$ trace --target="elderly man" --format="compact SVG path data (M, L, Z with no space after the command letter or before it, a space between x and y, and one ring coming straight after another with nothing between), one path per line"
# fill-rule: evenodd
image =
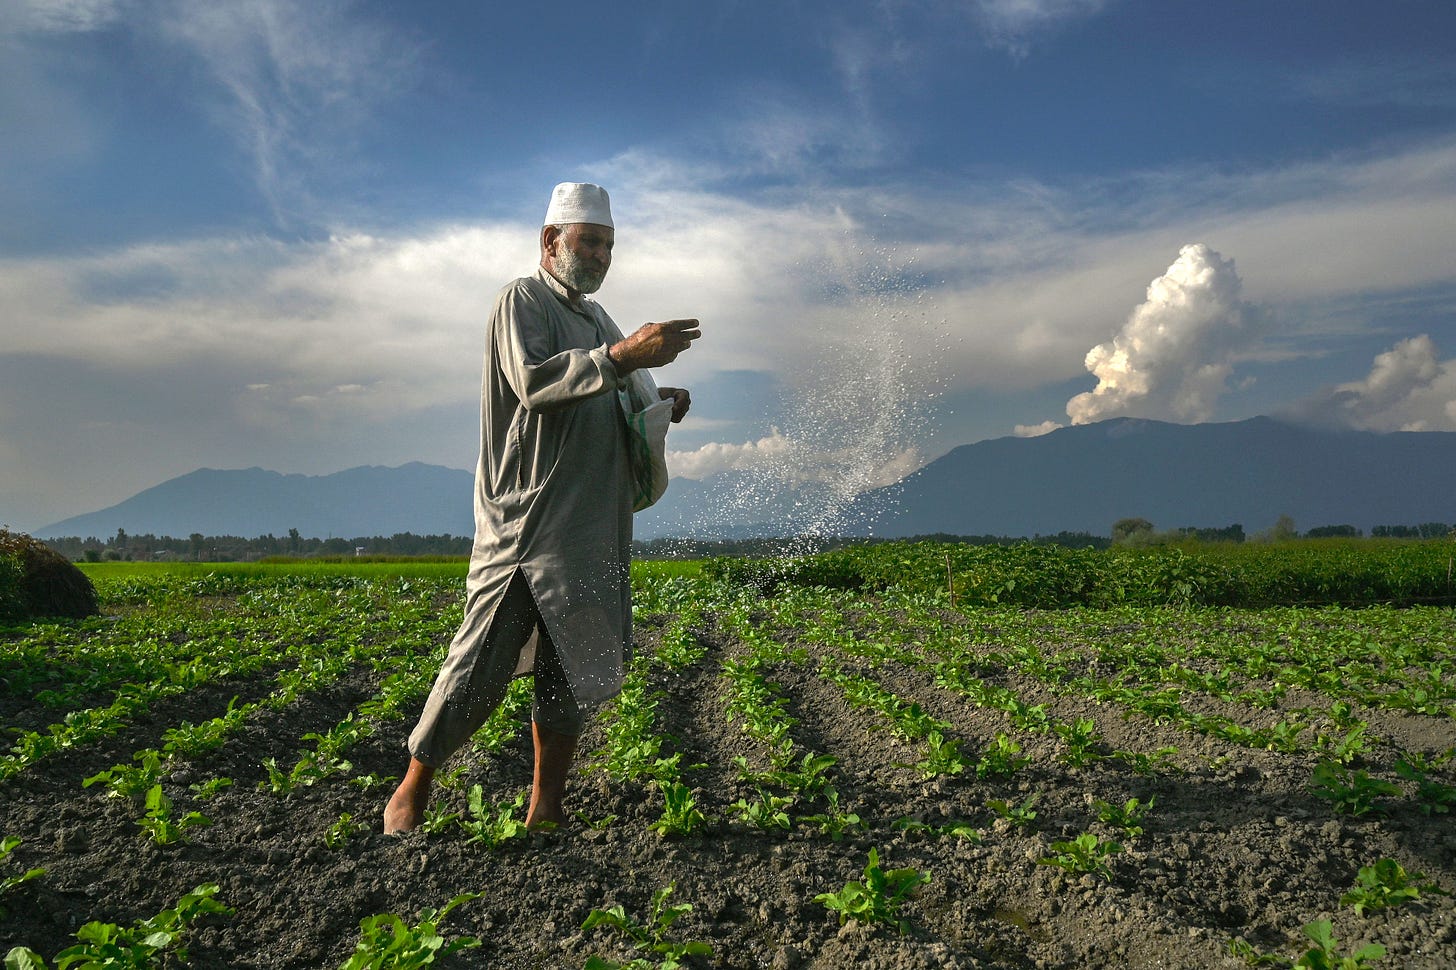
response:
M386 833L409 832L422 822L435 769L468 740L501 701L513 675L535 671L533 730L536 769L526 824L562 823L566 778L584 722L582 710L618 693L631 638L629 563L635 487L621 390L655 391L678 422L690 407L687 390L654 387L644 369L669 364L700 335L696 319L649 323L625 338L600 305L583 297L598 290L611 263L614 231L607 192L589 183L563 183L554 189L540 237L541 261L535 275L514 280L499 292L488 326L482 390L480 455L475 480L475 534L463 620L408 744L411 759L407 773L383 812Z

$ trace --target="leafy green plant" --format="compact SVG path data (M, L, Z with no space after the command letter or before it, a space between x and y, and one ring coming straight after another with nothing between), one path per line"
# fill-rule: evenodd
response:
M789 831L793 822L786 810L794 801L793 796L777 796L759 790L758 799L751 801L742 797L728 807L738 813L738 819L763 831Z
M445 805L439 804L434 806L426 808L419 830L426 835L435 835L445 831L455 824L460 817L460 813L449 811Z
M1071 840L1053 841L1050 847L1055 854L1038 860L1038 864L1056 866L1069 872L1090 874L1111 881L1113 873L1106 860L1112 855L1122 852L1123 848L1118 842L1099 840L1094 834L1085 833Z
M1316 795L1330 802L1338 813L1358 816L1373 812L1383 812L1384 808L1379 802L1380 798L1401 795L1401 789L1395 784L1371 777L1367 772L1360 770L1355 771L1331 761L1322 761L1317 765L1312 778L1311 787Z
M1395 770L1398 775L1416 786L1414 797L1425 814L1448 814L1456 805L1456 787L1429 778L1429 772L1440 763L1415 754L1403 754L1397 759Z
M1317 735L1315 747L1324 757L1343 765L1349 765L1360 757L1368 748L1370 739L1365 734L1367 726L1363 721L1351 727L1342 737L1323 734Z
M968 821L952 821L939 826L904 817L894 820L891 825L892 829L910 834L919 834L935 837L954 837L980 844L983 834Z
M20 885L28 881L42 876L45 872L45 868L33 868L18 876L9 876L0 878L0 898ZM0 839L0 863L4 861L14 849L23 843L22 838L10 836ZM6 915L4 907L0 905L0 916Z
M185 832L192 827L207 827L214 823L199 811L188 812L179 818L172 818L173 803L165 794L161 785L157 784L146 792L146 814L136 822L158 845L167 845L186 840Z
M1434 895L1450 895L1435 883L1421 881L1427 879L1423 873L1408 874L1395 859L1384 858L1358 870L1355 886L1340 898L1341 905L1351 905L1358 916L1422 899L1422 893Z
M447 942L437 929L449 913L461 904L480 897L483 893L465 893L456 896L438 911L430 907L420 912L418 924L410 925L396 914L379 914L366 917L360 922L361 935L353 954L339 970L407 970L433 964L436 958L464 949L481 946L481 941L473 937L463 936Z
M864 880L848 882L839 893L820 893L814 898L832 912L838 912L840 925L851 919L864 923L894 925L902 935L908 930L908 922L899 915L901 905L914 894L918 887L931 880L930 874L909 867L889 870L881 869L877 848L870 848L868 862L863 871Z
M608 814L599 819L593 820L585 811L579 811L574 813L575 817L590 829L597 830L604 830L609 827L618 820L618 816L614 814Z
M386 786L395 783L399 780L398 776L383 776L372 772L367 774L357 775L349 779L349 783L363 790L371 790L376 787Z
M55 970L150 970L161 965L168 956L185 965L188 951L179 944L187 927L200 917L209 914L232 914L231 909L212 898L220 888L215 884L203 884L179 899L177 905L128 928L97 921L86 923L75 934L78 943L63 950L55 956ZM46 963L40 955L26 947L16 947L5 956L5 970L44 970Z
M492 805L485 803L482 787L478 784L471 786L468 797L469 818L461 818L458 824L470 834L467 843L481 842L490 848L496 848L508 840L523 836L529 831L523 818L517 818L516 813L523 810L525 803L525 794L519 794L508 804Z
M1165 746L1151 753L1124 751L1120 750L1112 753L1110 757L1125 761L1136 774L1145 776L1157 774L1170 770L1171 757L1178 753L1178 748L1171 746Z
M1343 955L1336 949L1336 941L1332 931L1332 924L1327 920L1319 920L1303 926L1302 931L1315 945L1294 963L1295 970L1366 970L1385 955L1385 948L1379 944L1368 944L1351 954Z
M135 753L132 758L140 763L134 766L116 765L83 780L82 787L88 787L100 783L107 785L108 794L114 797L127 797L144 794L160 781L163 771L161 753L155 749L148 748Z
M1005 800L990 800L987 804L1000 818L1005 820L1015 827L1022 828L1029 826L1038 815L1033 806L1040 796L1034 792L1018 805Z
M830 836L831 840L838 842L846 832L861 831L866 827L858 814L840 811L838 792L830 788L826 794L826 810L820 814L800 816L799 821L815 827L822 833Z
M337 849L343 846L353 836L363 831L365 827L360 823L354 821L350 813L342 813L339 818L326 829L322 837L325 845L330 849Z
M189 785L189 790L193 792L194 798L199 801L205 801L214 797L223 789L233 785L233 779L226 777L214 777L206 781Z
M1134 838L1142 834L1144 830L1141 824L1148 810L1152 809L1156 798L1151 796L1145 804L1135 797L1127 800L1121 807L1099 799L1093 801L1092 805L1094 813L1099 820L1119 830L1128 838Z
M1072 724L1056 724L1052 730L1064 741L1067 751L1061 756L1064 762L1073 766L1080 766L1097 759L1100 755L1093 749L1101 738L1094 720L1090 718L1077 718Z
M997 777L1010 777L1021 768L1030 763L1030 759L1020 756L1021 746L1003 733L998 733L992 745L983 752L975 767L976 774L978 778Z
M653 893L649 915L646 923L640 923L628 916L621 904L605 909L593 909L581 927L586 932L600 926L616 929L625 935L634 949L645 951L655 956L657 970L678 970L686 956L711 956L714 948L706 942L669 940L668 935L673 923L693 909L691 904L668 904L667 899L675 890L674 882ZM593 955L585 963L584 970L622 970L639 967L650 968L655 965L643 959L622 963Z
M647 826L664 837L688 837L700 831L707 825L707 818L697 805L691 790L687 785L677 782L657 782L664 799L664 809L661 818Z
M961 741L957 739L947 739L940 729L932 729L924 737L926 757L914 765L925 779L962 773L969 763L960 750Z

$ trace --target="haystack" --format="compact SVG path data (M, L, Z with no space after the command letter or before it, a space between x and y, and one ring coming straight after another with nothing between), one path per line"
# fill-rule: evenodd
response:
M96 591L89 578L67 559L31 536L0 529L0 622L20 622L41 617L59 617L80 618L97 614L99 609Z

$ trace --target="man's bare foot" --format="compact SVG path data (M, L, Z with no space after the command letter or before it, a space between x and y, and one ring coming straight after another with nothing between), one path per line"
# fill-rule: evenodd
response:
M564 813L559 804L551 808L533 803L528 811L526 823L528 829L535 831L551 831L565 826L566 820Z
M386 806L383 815L383 832L391 835L402 834L412 831L422 823L428 803L434 768L412 759L406 775Z
M533 722L533 736L535 752L535 766L531 797L526 819L527 826L531 829L565 826L566 818L563 807L567 775L571 765L578 737L553 731Z

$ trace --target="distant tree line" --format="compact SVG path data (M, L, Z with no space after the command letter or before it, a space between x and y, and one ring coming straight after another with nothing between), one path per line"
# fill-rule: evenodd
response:
M48 546L73 561L196 561L213 562L254 561L269 557L293 557L307 558L364 555L431 556L469 556L472 538L446 535L417 535L410 533L397 533L391 536L306 538L293 528L284 536L266 534L251 538L236 536L208 536L195 532L185 538L128 533L120 528L116 535L107 539L68 537L45 540Z
M1281 516L1272 528L1247 537L1241 523L1220 527L1182 527L1160 532L1145 518L1125 518L1113 523L1110 537L1069 531L1031 537L995 535L922 534L905 539L870 537L766 537L708 540L685 538L663 538L633 541L633 556L646 559L699 559L717 556L744 557L782 556L787 551L806 554L891 541L916 541L1007 546L1023 543L1079 549L1102 549L1114 545L1155 545L1186 541L1215 542L1273 541L1300 538L1362 538L1362 530L1350 525L1326 525L1298 533L1290 516ZM418 556L469 557L472 537L399 533L387 536L317 538L301 536L297 528L280 537L269 533L255 537L190 535L185 538L128 533L119 528L115 536L104 539L93 537L67 537L45 540L47 546L73 561L189 561L210 562L255 561L269 557ZM1371 529L1371 538L1430 539L1456 534L1456 526L1433 522L1412 526L1381 525Z

